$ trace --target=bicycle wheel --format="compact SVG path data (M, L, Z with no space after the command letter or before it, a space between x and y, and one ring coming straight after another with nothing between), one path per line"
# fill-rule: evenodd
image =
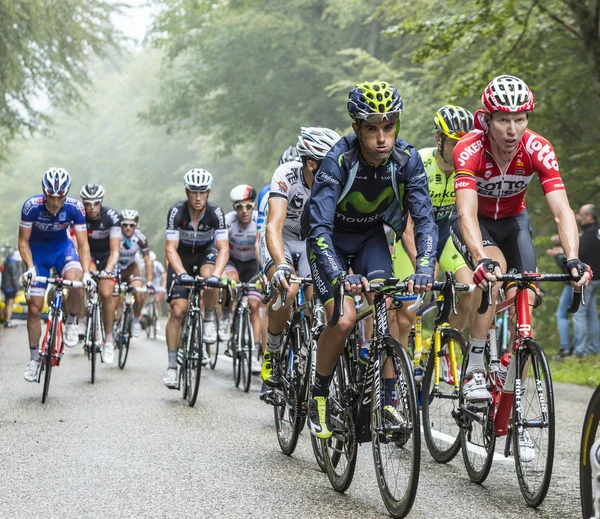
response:
M91 383L94 384L95 380L96 361L97 355L97 316L96 307L94 307L89 318L91 328L90 328L89 332L86 337L89 341L88 348L88 353L91 363Z
M51 377L52 367L52 354L54 349L54 345L56 340L55 331L56 328L54 323L53 323L47 337L48 337L45 349L45 353L42 359L42 368L44 371L44 379L42 399L42 403L45 403L48 395Z
M248 392L251 384L251 369L253 345L253 336L250 318L249 309L243 314L242 325L242 340L238 343L242 346L238 351L242 383L243 392Z
M192 407L195 405L197 399L202 367L202 349L203 325L201 316L197 315L192 321L189 331L191 334L187 343L186 367L187 399L189 406Z
M241 349L240 343L243 335L242 333L243 321L240 314L236 314L234 318L233 328L234 332L231 336L230 341L230 350L232 355L233 367L233 375L235 387L239 387L241 376L241 367L239 353Z
M332 376L329 396L331 415L331 420L334 431L332 437L327 440L321 440L321 446L327 475L333 488L339 492L345 492L352 482L356 464L358 447L352 408L345 403L345 394L351 384L350 377L349 360L346 352L344 352L337 364Z
M278 441L281 449L283 453L289 456L293 453L296 447L302 424L301 418L298 412L298 379L293 371L295 363L293 357L297 351L294 344L294 334L293 329L283 338L279 361L279 368L281 375L281 389L274 392L275 403L274 406L274 418Z
M594 490L596 486L593 480L592 463L592 456L598 456L598 448L599 446L595 445L598 438L598 425L600 421L600 386L598 386L592 396L587 408L582 432L580 454L580 489L583 519L587 519L595 516L594 502L595 496Z
M152 333L152 338L155 340L157 336L158 318L158 311L157 306L155 301L152 305L152 319L151 323Z
M120 329L120 343L118 359L118 364L120 369L124 369L127 360L130 342L131 334L131 327L132 323L131 312L131 308L127 307L123 312L123 325Z
M496 438L494 434L493 415L493 405L491 401L476 403L469 403L465 401L462 390L459 393L459 402L460 412L458 420L460 421L460 443L463 455L464 464L471 481L480 484L484 482L488 475L492 464ZM464 376L468 363L468 347L463 360L461 372L461 389L464 381ZM489 365L487 349L484 359L485 366ZM490 387L489 373L486 373L486 378Z
M551 480L554 457L555 439L555 417L553 391L551 376L546 357L540 345L532 339L528 339L519 353L522 367L520 407L517 396L513 405L513 418L512 437L516 471L522 495L529 506L537 507L544 501Z
M317 330L313 335L311 342L310 357L306 368L310 370L310 378L308 390L308 399L312 398L312 389L316 372L316 356L317 340L322 330ZM317 463L322 472L326 472L326 468L322 448L321 449L322 442L314 434L309 434L314 457ZM332 379L332 384L335 382Z
M422 400L423 432L428 449L433 458L440 463L446 463L452 460L460 450L460 431L453 414L459 409L459 390L455 391L454 380L448 354L451 342L455 353L457 371L460 372L466 346L465 340L461 333L454 329L449 328L441 330L440 368L439 387L436 391L434 386L435 379L434 374L435 356L430 353L422 386Z
M381 367L378 380L374 381L371 398L371 427L373 459L379 488L383 501L391 516L397 518L405 517L411 510L417 491L420 468L420 425L417 398L411 363L406 352L398 341L392 337L383 337L381 344ZM402 419L403 423L391 425L382 418L382 411L389 405L393 406Z

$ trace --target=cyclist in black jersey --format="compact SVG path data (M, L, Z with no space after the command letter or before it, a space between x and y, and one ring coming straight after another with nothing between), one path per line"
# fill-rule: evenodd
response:
M115 302L113 296L114 282L111 277L118 263L121 240L120 218L117 212L103 203L105 191L102 185L94 184L86 184L79 193L84 205L86 214L86 221L91 260L90 271L95 272L100 272L105 279L100 279L98 285L98 293L102 308L102 316L106 335L102 355L102 361L107 364L112 364L114 356L114 350L112 334L115 310ZM79 326L79 336L85 335L86 318L85 307L80 315Z
M409 210L415 224L415 239L417 250L417 272L410 277L409 287L416 292L429 290L433 281L437 233L427 179L421 158L414 147L398 137L402 101L396 88L384 82L376 81L358 84L349 94L348 111L353 120L354 134L343 137L325 157L316 176L309 201L303 214L303 229L307 239L313 284L330 317L333 312L333 295L341 272L346 270L345 260L352 258L352 274L346 278L345 288L348 295L357 295L369 287L369 282L386 279L392 274L391 259L383 224L388 223L398 235L402 235ZM334 327L326 328L319 337L316 364L316 375L308 410L308 426L318 438L328 439L332 434L329 412L329 385L332 373L355 322L356 311L353 299L349 298L344 302L344 315ZM385 390L384 420L396 425L404 424L403 418L388 400L394 391ZM387 383L396 384L388 364L382 369Z
M184 177L187 199L176 203L169 209L166 232L166 256L168 263L167 279L168 301L170 305L171 314L166 326L166 335L168 350L168 369L163 381L168 388L177 388L177 351L183 322L187 309L189 290L173 282L189 283L193 281L192 275L194 266L199 267L199 275L210 281L219 281L229 259L229 246L228 235L223 212L219 206L208 202L213 176L205 169L192 169L186 173ZM213 318L218 295L215 290L207 289L203 295L204 311L204 343L214 343L217 338L217 330ZM207 362L208 356L203 346L203 363Z

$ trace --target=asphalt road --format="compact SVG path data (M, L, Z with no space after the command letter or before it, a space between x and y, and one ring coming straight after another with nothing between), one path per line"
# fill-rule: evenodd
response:
M247 395L233 387L230 360L221 356L215 371L203 370L200 394L195 408L189 408L179 392L166 389L161 382L167 358L164 340L137 339L133 345L124 371L114 366L99 366L95 385L89 383L89 363L80 346L67 352L60 366L53 372L48 403L41 405L41 385L24 381L23 374L28 355L24 322L17 329L3 330L0 345L0 517L44 517L48 518L93 517L305 518L365 518L388 517L376 484L370 445L362 445L353 483L344 496L335 492L315 463L307 431L303 432L293 457L281 454L274 429L272 409L258 400L258 379ZM428 519L580 518L578 458L580 432L587 403L592 389L555 384L558 429L553 479L546 500L537 511L527 507L521 497L512 459L498 455L485 485L478 486L469 481L460 455L447 465L439 465L430 457L424 444L418 495L410 517Z

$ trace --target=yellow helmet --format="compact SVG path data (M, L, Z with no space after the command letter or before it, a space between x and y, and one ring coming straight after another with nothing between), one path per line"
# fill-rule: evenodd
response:
M436 130L440 133L452 139L457 140L474 129L474 121L473 114L469 111L459 106L451 105L445 105L436 112L434 119L434 125Z
M360 120L375 121L387 120L400 115L403 107L403 101L397 89L393 86L386 82L380 81L374 81L370 82L364 82L356 85L354 89L350 91L347 105L350 117L356 122Z

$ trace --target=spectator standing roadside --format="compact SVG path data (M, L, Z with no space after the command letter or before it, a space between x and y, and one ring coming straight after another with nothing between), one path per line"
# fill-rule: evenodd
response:
M9 254L4 262L4 267L1 287L5 297L5 311L4 328L11 328L16 325L11 321L13 305L16 293L21 286L20 281L21 270L20 265L21 258L18 251L14 251Z
M580 357L589 353L600 354L600 325L597 312L596 296L600 288L600 279L594 279L585 292L586 306L581 306L578 312L573 317L574 332L573 337L573 346L575 354ZM598 222L596 205L588 204L581 207L577 216L581 229L580 237L579 256L580 260L590 266L593 271L600 273L600 227Z

